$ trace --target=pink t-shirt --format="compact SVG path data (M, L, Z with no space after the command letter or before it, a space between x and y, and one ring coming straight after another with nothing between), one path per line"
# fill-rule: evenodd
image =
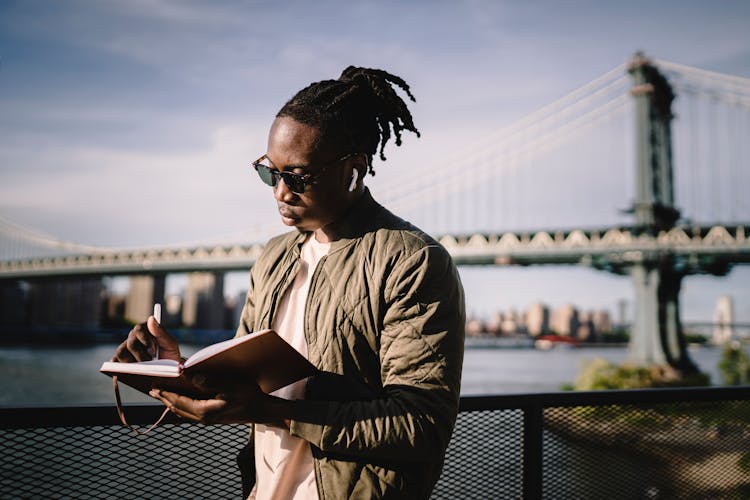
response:
M300 500L317 499L318 495L311 451L308 441L290 435L288 430L261 424L255 424L255 446L256 484L249 498L256 500L283 500L291 499ZM292 285L287 290L282 298L273 322L273 329L304 356L308 356L306 339L304 332L304 311L312 276L319 261L329 251L330 243L318 243L314 236L309 236L301 248L301 265ZM302 380L275 391L273 395L287 399L303 399L306 380Z

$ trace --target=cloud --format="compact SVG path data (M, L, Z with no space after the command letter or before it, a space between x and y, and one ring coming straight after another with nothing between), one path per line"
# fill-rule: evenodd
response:
M3 175L5 181L0 188L0 195L6 208L16 213L28 210L38 214L44 211L55 223L42 228L58 237L111 246L162 243L201 239L264 223L278 218L270 191L257 180L249 168L249 162L265 149L266 126L237 123L223 125L213 131L209 147L188 153L162 153L113 150L90 147L59 148L35 152L32 174L19 168L7 168ZM4 151L0 157L3 165L20 165L29 152L19 150L11 152ZM60 158L74 168L60 168Z

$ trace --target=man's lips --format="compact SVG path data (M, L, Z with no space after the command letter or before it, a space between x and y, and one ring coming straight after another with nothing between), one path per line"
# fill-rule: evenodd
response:
M278 210L279 214L284 218L289 219L293 219L295 220L299 218L299 217L291 208L286 205L279 205Z

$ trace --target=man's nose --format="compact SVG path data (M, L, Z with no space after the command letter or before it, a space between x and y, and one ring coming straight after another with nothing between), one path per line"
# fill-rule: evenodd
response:
M281 177L279 177L276 184L273 188L275 200L279 201L286 202L291 200L295 195L283 180Z

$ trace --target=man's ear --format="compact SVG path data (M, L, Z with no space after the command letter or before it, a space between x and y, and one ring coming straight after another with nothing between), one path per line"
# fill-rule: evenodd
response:
M354 159L355 160L354 164L354 168L358 171L358 175L360 179L364 179L369 169L369 162L367 154L362 153L357 155Z

